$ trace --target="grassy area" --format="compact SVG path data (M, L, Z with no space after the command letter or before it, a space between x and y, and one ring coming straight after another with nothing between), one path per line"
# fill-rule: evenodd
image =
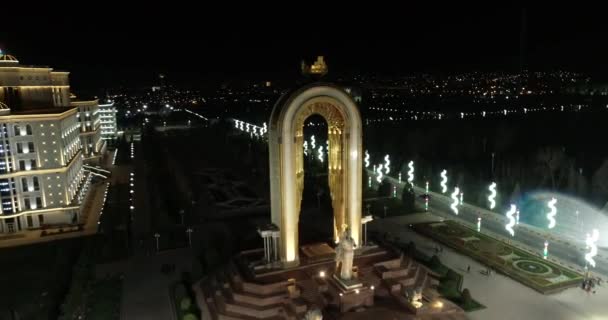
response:
M59 307L68 289L73 264L77 258L82 246L82 239L67 239L11 248L0 249L0 272L3 276L0 281L0 300L3 306L0 310L0 319L5 315L6 309L16 311L20 319L54 319L58 317Z
M414 230L432 238L465 254L498 271L503 273L533 289L544 294L551 293L579 285L582 280L582 275L576 273L503 242L475 231L452 221L447 221L440 223L428 223L413 225Z

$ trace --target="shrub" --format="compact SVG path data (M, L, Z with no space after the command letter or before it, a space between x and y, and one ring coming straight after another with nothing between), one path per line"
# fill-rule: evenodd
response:
M189 297L185 297L180 300L180 306L181 310L186 311L190 309L191 305L192 305L191 300Z
M440 267L442 265L440 260L438 256L437 255L433 255L430 259L429 261L429 265L431 269L435 269Z
M189 313L187 314L185 314L182 318L182 320L198 320L198 318L195 314Z
M460 279L460 275L451 269L449 269L446 275L446 278L450 280L458 281Z
M465 288L462 292L462 304L465 306L470 306L473 302L469 289Z

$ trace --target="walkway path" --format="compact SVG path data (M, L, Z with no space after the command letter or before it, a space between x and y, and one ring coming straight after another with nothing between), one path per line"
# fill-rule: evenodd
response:
M121 310L121 319L128 320L169 320L176 319L170 294L170 286L180 280L181 272L186 271L191 272L192 263L195 259L192 255L189 248L162 252L148 256L138 255L134 256L130 261L125 274L123 285L123 292ZM175 264L175 271L171 274L167 275L161 274L161 268L163 264Z

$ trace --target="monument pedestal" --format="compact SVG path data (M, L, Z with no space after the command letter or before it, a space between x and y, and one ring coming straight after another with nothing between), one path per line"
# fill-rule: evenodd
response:
M334 274L330 282L333 290L331 290L334 296L334 300L341 312L347 312L362 307L370 307L374 305L374 290L367 286L364 286L362 282L354 278L349 280L345 280Z

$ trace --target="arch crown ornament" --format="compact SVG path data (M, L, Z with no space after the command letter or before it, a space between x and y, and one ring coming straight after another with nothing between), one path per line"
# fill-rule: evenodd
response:
M334 216L334 238L337 239L344 225L348 226L357 246L361 243L362 137L362 127L360 114L357 106L347 93L332 85L318 84L302 88L281 98L274 107L271 115L269 135L269 156L271 196L271 208L272 222L280 228L279 254L281 261L286 265L298 264L298 228L300 209L304 184L303 151L304 136L303 131L304 122L310 115L317 114L326 119L328 126L328 177Z

